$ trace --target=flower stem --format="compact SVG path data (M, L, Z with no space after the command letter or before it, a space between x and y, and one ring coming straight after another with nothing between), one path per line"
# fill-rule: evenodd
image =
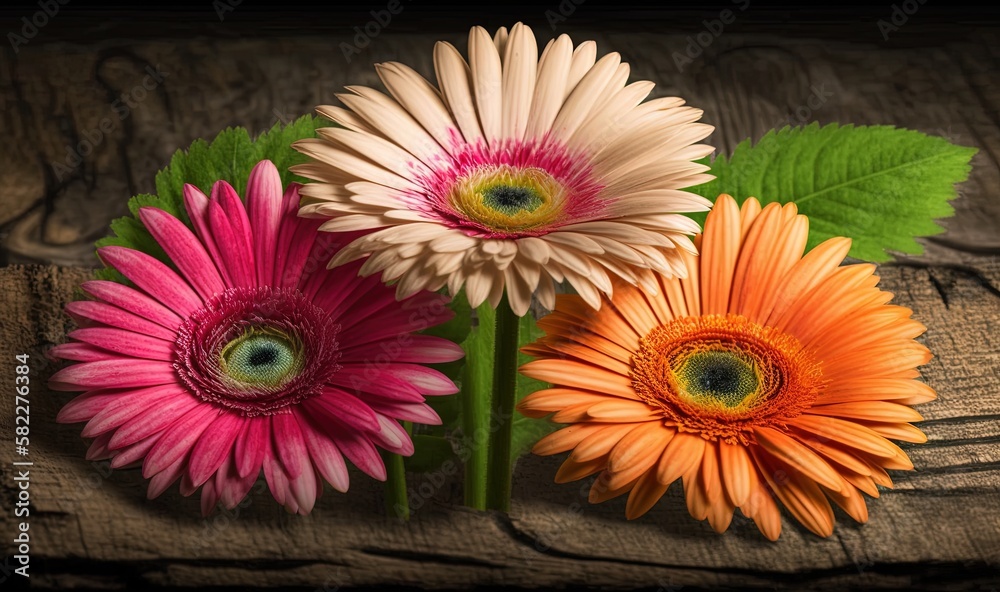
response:
M478 362L473 359L468 359L463 369L461 398L464 437L467 455L465 464L464 485L464 501L466 506L480 510L486 510L488 446L490 397L489 391L474 382L472 365Z
M488 451L489 456L488 477L487 508L507 512L510 505L512 420L515 406L518 353L518 341L519 319L510 306L505 293L496 310L493 385L491 401L491 421L496 423L491 427Z
M403 455L387 452L384 456L387 474L387 479L385 485L385 495L386 509L389 516L395 516L402 520L408 520L410 516L404 460ZM401 423L408 434L412 433L412 425L409 421Z

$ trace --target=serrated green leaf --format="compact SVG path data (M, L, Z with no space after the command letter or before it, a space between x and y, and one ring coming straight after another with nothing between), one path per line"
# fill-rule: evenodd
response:
M117 219L111 223L112 235L98 241L96 246L117 245L138 249L167 262L165 254L136 216L141 207L150 206L160 208L190 224L183 205L183 185L192 184L208 194L216 181L223 180L230 182L241 197L245 197L245 191L250 171L260 160L269 159L276 165L284 186L293 181L304 181L287 170L292 165L306 162L308 158L291 148L291 143L299 139L315 136L315 129L330 124L325 120L307 115L287 125L277 124L254 140L244 128L228 128L217 135L210 143L199 139L186 149L175 152L169 164L157 174L155 180L156 194L137 195L129 200L130 216Z
M811 222L808 249L833 236L845 236L852 239L851 257L873 261L887 261L890 257L886 251L919 254L923 248L913 238L944 232L935 220L953 215L953 209L948 202L956 197L955 184L965 180L971 168L969 162L977 149L955 145L942 138L890 126L857 126L832 124L822 127L815 123L807 126L769 132L754 145L748 140L741 143L730 158L719 156L711 165L716 180L689 190L712 200L722 193L730 194L741 203L748 197L756 197L761 203L794 201ZM692 217L703 223L705 216L701 214Z

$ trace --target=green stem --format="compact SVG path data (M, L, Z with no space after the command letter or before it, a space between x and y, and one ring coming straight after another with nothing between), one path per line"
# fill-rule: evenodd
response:
M406 476L403 456L393 453L385 453L384 458L387 474L387 479L385 485L385 499L388 516L395 516L402 520L408 520L410 516L408 501ZM408 422L401 422L407 433L412 433L412 424Z
M491 419L493 423L490 427L487 508L509 512L511 483L511 451L512 423L516 394L519 318L510 307L505 293L496 310L496 326L495 333L493 385L491 401Z
M462 387L461 396L464 442L466 458L464 480L464 500L466 506L480 510L486 510L487 474L487 439L489 432L489 391L478 386L473 380L474 372L471 366L477 361L473 359L468 359L462 371Z

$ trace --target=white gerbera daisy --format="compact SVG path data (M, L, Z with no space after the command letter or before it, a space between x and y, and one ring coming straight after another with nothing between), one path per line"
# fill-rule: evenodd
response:
M614 52L596 60L596 44L589 40L575 47L566 34L549 42L539 58L533 31L519 22L509 33L502 27L492 39L481 26L470 30L468 63L451 43L438 42L434 50L437 88L404 64L388 63L375 66L390 96L366 87L349 87L339 98L346 107L321 106L316 111L342 126L319 129L320 138L300 141L295 147L316 160L294 170L315 181L303 188L302 216L330 218L321 228L327 231L373 230L346 247L331 262L331 267L368 256L361 274L381 273L384 282L397 281L397 297L448 286L453 295L464 286L472 307L488 299L495 308L506 291L513 312L523 316L536 289L542 306L554 307L554 282L568 281L592 307L600 307L600 292L611 295L611 274L655 292L657 272L670 276L686 274L679 250L695 251L689 236L700 228L679 212L706 211L711 202L681 189L710 181L706 166L692 162L713 152L713 147L696 143L711 134L712 126L696 123L703 112L672 96L643 102L655 85L647 80L628 84L629 66Z

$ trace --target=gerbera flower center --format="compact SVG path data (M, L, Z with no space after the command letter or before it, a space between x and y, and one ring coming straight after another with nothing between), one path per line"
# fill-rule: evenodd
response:
M742 316L731 314L681 318L656 328L640 340L639 350L633 355L631 376L634 390L645 402L659 407L666 418L683 430L698 432L708 439L747 443L753 442L752 429L756 426L780 425L808 408L822 387L823 377L818 359L803 349L795 338L771 327L760 325Z
M302 343L293 335L286 335L281 331L266 326L251 328L243 335L228 343L221 353L220 366L225 373L235 379L244 383L274 386L298 374L304 361L301 349Z
M567 191L557 180L540 168L519 168L507 165L480 167L457 179L450 192L449 200L453 208L468 219L494 231L508 233L520 232L548 226L557 221L565 203Z
M340 355L335 337L340 328L322 309L314 305L297 290L259 287L230 289L209 301L204 308L191 315L179 329L177 340L178 361L175 367L182 381L201 399L252 416L279 413L286 407L321 393L324 384L339 368L336 362Z

